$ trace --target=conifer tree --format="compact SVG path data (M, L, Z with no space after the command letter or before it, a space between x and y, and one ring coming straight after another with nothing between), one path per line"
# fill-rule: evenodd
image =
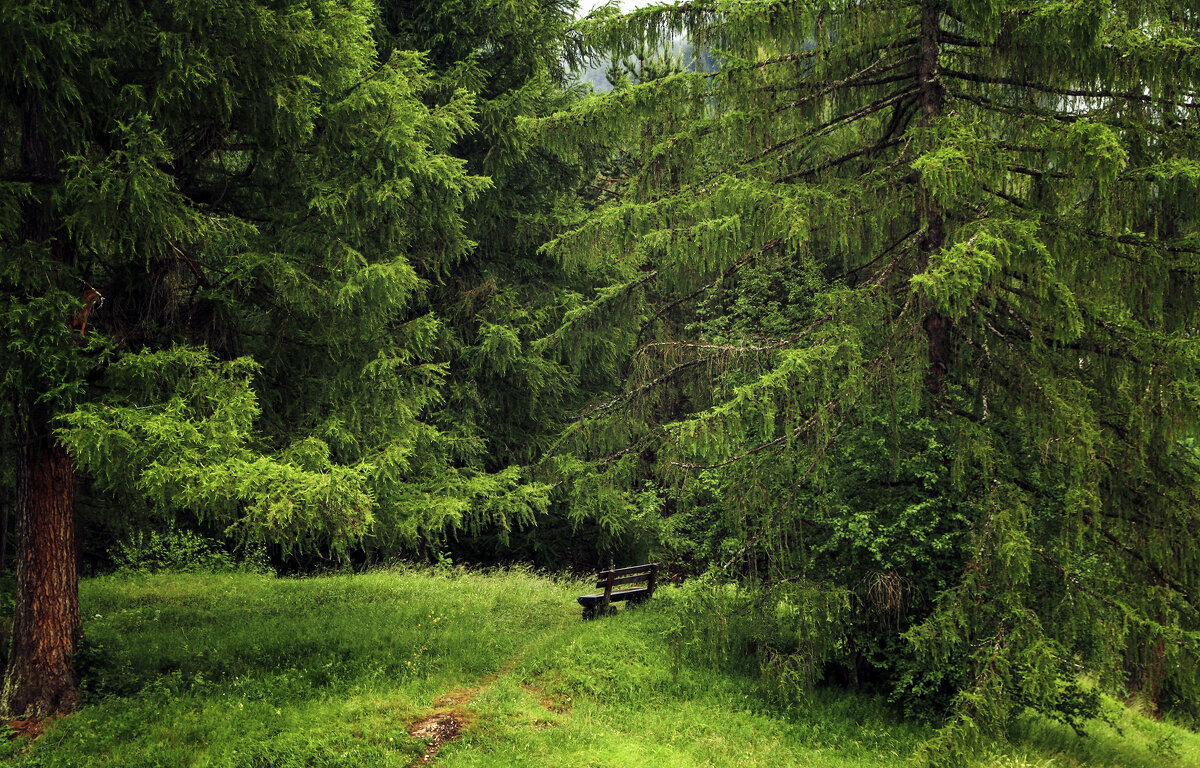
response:
M538 251L541 244L559 231L561 220L579 213L596 163L591 157L569 162L549 147L536 142L519 121L569 108L582 93L568 82L568 69L577 56L567 32L577 4L571 0L528 0L500 4L484 0L401 0L383 3L378 47L427 50L435 84L425 95L431 105L451 99L457 88L466 87L476 96L477 120L451 148L471 172L487 177L490 184L469 202L463 214L471 248L453 258L417 266L429 287L412 307L414 312L430 311L442 320L437 346L447 354L446 400L435 422L444 430L473 441L477 453L463 459L468 465L513 483L492 504L504 510L512 498L548 500L546 487L525 482L518 468L542 451L600 382L611 386L609 378L577 373L532 345L597 286L590 275L564 269L556 260ZM432 532L422 543L427 549L444 548L469 559L508 558L517 550L557 549L547 545L562 511L552 507L534 530L534 515L485 514L474 517L471 528L449 540ZM387 548L392 542L381 536L367 546ZM533 510L527 500L516 507Z
M605 367L625 374L625 388L590 408L546 462L594 513L618 521L649 482L670 488L680 509L664 529L715 537L701 556L722 574L739 573L772 588L763 620L795 624L757 645L763 665L796 671L803 637L832 633L824 661L881 679L899 701L939 703L951 716L928 756L951 762L1027 706L1078 723L1096 710L1094 694L1079 685L1084 671L1110 690L1139 685L1153 701L1193 709L1198 696L1197 509L1197 221L1197 16L1187 3L907 0L891 3L742 0L688 3L590 19L581 30L592 44L620 55L681 32L719 63L718 72L675 75L596 98L539 124L544 140L585 155L624 146L636 164L604 203L545 248L566 263L609 272L609 284L544 342L577 367ZM816 610L845 599L856 611Z
M397 52L379 61L374 40L375 5L359 0L219 4L187 0L156 3L3 2L0 65L0 284L6 455L16 459L20 546L12 644L0 707L9 716L69 711L78 703L78 679L71 666L79 631L73 497L80 477L119 500L114 509L140 504L224 526L231 535L279 543L287 549L343 550L379 523L406 535L459 523L477 497L498 495L497 478L458 471L462 442L429 423L446 369L433 345L441 327L436 317L408 312L423 283L415 265L454 259L469 247L461 216L464 204L486 184L445 151L472 123L473 101L464 91L428 107L421 96L432 84L420 54Z
M533 0L504 4L475 0L454 3L412 1L384 3L382 44L427 51L438 86L428 96L444 102L465 84L477 98L477 119L452 148L472 172L488 178L489 186L470 201L463 215L472 244L469 252L425 267L431 288L424 300L444 320L442 346L451 354L448 414L460 431L475 432L483 442L480 465L496 471L527 460L556 420L562 399L570 397L574 377L563 367L529 352L528 339L543 335L571 286L552 260L538 255L537 248L556 231L560 210L577 207L576 188L586 180L578 167L568 165L544 147L534 145L516 120L549 114L568 105L579 95L567 85L565 69L572 54L563 41L576 4L573 0Z

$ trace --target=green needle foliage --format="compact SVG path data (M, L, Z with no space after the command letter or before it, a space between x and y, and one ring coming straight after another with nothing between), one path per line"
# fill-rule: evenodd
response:
M377 14L372 3L330 3L217 8L193 3L115 4L102 13L59 3L11 9L22 23L7 26L6 111L10 116L35 97L60 170L54 179L7 178L4 197L7 389L21 398L54 398L60 433L77 461L110 492L150 496L158 506L220 517L251 537L267 536L286 545L343 548L374 524L401 539L461 524L472 496L498 496L512 479L460 474L453 468L481 450L476 437L442 433L428 415L441 404L446 356L436 348L444 323L426 311L413 312L433 265L459 261L474 245L464 232L463 208L490 184L446 152L475 126L476 101L461 89L426 104L436 86L421 54L376 50ZM29 198L45 202L66 258L19 238L16 211ZM67 326L89 286L98 292L85 335ZM10 119L9 149L16 147L18 122ZM4 164L14 170L19 158L10 150Z
M880 685L912 711L947 720L926 757L952 763L1027 706L1078 725L1097 712L1094 687L1141 691L1153 704L1193 715L1200 696L1197 531L1197 252L1199 17L1188 3L909 0L887 3L741 1L687 3L590 18L579 27L588 42L621 58L680 34L718 61L718 71L681 73L637 83L536 123L541 140L562 153L628 155L632 161L590 212L543 248L566 267L606 274L608 284L541 343L577 370L610 370L626 384L576 422L542 469L574 491L583 510L614 527L638 525L649 493L666 502L658 530L680 558L759 585L762 601L813 617L843 589L853 592L854 608L823 628L826 676ZM766 610L760 658L784 658L814 644L775 642Z
M3 329L5 451L11 456L31 436L51 445L50 430L69 453L67 487L74 464L121 510L148 509L218 528L245 540L275 542L285 550L343 553L369 532L398 546L460 526L474 516L527 518L545 502L519 483L515 471L495 475L462 469L483 447L477 435L442 431L430 414L443 403L447 356L437 348L444 324L419 304L435 266L456 262L473 248L462 217L467 205L490 185L449 152L476 124L477 101L464 89L445 90L420 53L378 48L379 10L368 0L224 3L200 1L83 3L13 0L0 6L6 22L0 32L0 325ZM77 608L66 607L59 635L78 627ZM47 562L74 562L73 553L44 551ZM25 500L50 492L26 483ZM70 510L73 492L57 506Z
M417 268L428 284L414 308L441 318L436 344L448 361L444 404L434 419L441 431L470 440L480 449L469 461L474 468L516 480L519 466L535 460L595 391L614 385L607 371L577 371L535 344L601 284L592 273L568 269L538 247L561 230L563 221L577 218L587 203L589 185L602 158L569 157L540 141L522 121L546 116L577 103L582 91L568 84L567 73L579 54L567 27L574 19L575 1L523 0L519 2L410 0L383 3L378 38L380 51L394 47L427 50L435 85L424 94L428 104L446 103L463 86L476 96L475 122L451 149L471 171L491 181L464 209L465 231L474 243L468 252ZM519 556L560 568L565 551L574 546L551 488L530 482L511 488L543 503L542 509L523 502L530 515L479 515L462 537L430 537L420 542L424 555L447 549L456 557L478 561ZM386 549L388 541L372 542L367 547Z

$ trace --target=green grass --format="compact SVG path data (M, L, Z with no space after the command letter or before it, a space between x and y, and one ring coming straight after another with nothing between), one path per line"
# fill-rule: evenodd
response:
M585 585L515 572L404 571L293 580L243 574L108 577L84 581L81 592L87 643L80 662L85 672L87 707L52 723L39 739L0 742L0 763L17 766L365 768L413 765L426 745L408 735L408 726L433 711L455 708L468 727L436 755L433 764L447 768L525 766L600 767L879 767L900 765L931 732L896 719L879 701L861 695L818 693L804 706L771 705L754 679L677 663L663 638L673 613L670 588L642 608L592 622L581 622L574 599ZM1109 721L1084 739L1053 723L1034 719L1018 724L1015 742L979 758L977 768L1200 767L1200 736L1110 704ZM439 698L457 690L457 704L437 704Z

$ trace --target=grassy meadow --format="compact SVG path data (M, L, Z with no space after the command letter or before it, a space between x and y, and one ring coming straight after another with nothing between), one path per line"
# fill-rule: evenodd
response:
M484 573L450 570L379 570L365 574L287 580L246 573L122 575L85 580L81 588L86 640L80 659L87 705L77 713L50 723L36 740L23 735L0 741L0 764L27 767L383 768L428 764L449 768L539 766L571 768L796 767L871 768L904 764L931 730L897 720L876 698L822 691L802 705L771 703L753 678L678 662L664 637L672 621L673 589L663 588L647 606L584 623L574 599L586 584L514 571ZM977 768L1178 768L1200 765L1200 736L1109 702L1109 723L1094 726L1086 739L1048 720L1025 720L1014 726L1014 742L978 757Z

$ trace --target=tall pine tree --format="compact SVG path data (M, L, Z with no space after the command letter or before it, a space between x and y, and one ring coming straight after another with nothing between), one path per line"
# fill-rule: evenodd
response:
M459 471L462 442L430 424L429 412L439 404L445 368L433 345L441 327L436 317L408 312L423 283L415 265L454 258L468 250L461 214L466 201L487 185L445 151L472 125L473 100L463 91L431 108L421 97L432 85L421 54L397 52L379 61L374 38L377 8L365 0L223 3L200 1L88 3L15 0L3 4L0 63L0 224L4 391L7 452L16 459L20 546L13 638L0 706L9 715L68 711L77 704L77 678L71 666L80 624L76 590L74 489L82 476L121 502L213 522L244 538L274 541L289 549L343 550L379 524L414 538L419 530L457 524L476 496L494 491L494 478Z
M953 713L930 756L954 757L1027 706L1076 720L1092 711L1094 698L1078 684L1086 671L1106 687L1140 686L1152 700L1194 709L1198 686L1197 430L1197 193L1199 18L1187 3L910 0L893 3L746 1L686 3L586 21L581 30L594 45L621 55L681 33L719 62L719 72L682 74L637 85L541 121L544 140L584 156L618 147L633 154L634 166L598 209L545 247L565 263L608 272L611 283L546 341L578 368L605 366L625 376L626 386L585 413L547 462L597 515L628 513L631 496L657 482L680 506L664 528L712 539L693 554L725 574L738 573L773 589L764 615L798 624L758 649L764 663L784 670L818 626L804 624L817 613L778 606L854 601L824 659L852 676L871 676L911 706Z

